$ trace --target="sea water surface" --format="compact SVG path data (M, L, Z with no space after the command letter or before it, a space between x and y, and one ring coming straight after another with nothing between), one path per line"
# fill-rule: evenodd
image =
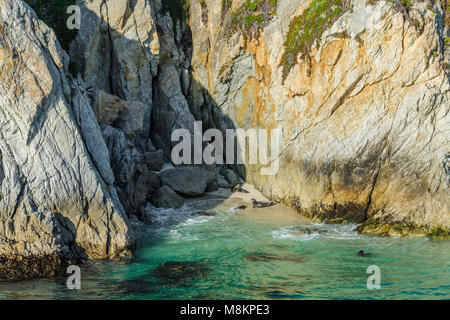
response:
M360 235L353 231L356 225L329 225L325 224L288 226L272 222L258 221L238 216L233 210L210 210L215 216L200 216L197 211L202 207L201 200L180 209L155 209L153 215L153 225L145 225L134 221L138 243L134 261L125 263L103 262L81 266L81 290L68 290L65 278L12 282L0 282L0 299L450 299L450 240L430 240L426 238L390 238ZM166 280L153 271L160 265L169 261L182 261L200 262L209 272L200 272L195 279L186 278ZM379 266L381 273L381 288L372 290L367 289L368 269L372 265ZM361 249L372 254L366 257L360 257L356 254ZM310 232L303 232L306 227Z

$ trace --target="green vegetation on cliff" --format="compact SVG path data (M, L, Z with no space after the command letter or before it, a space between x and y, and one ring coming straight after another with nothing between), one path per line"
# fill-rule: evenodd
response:
M301 54L301 58L310 63L311 59L310 52L312 48L321 37L325 30L332 26L337 19L344 13L350 9L346 0L313 0L309 7L299 16L293 18L290 24L288 33L284 44L285 48L285 52L282 58L281 64L283 67L283 81L287 77L292 67L296 64L298 55ZM386 0L392 4L394 9L402 13L406 21L415 26L419 32L423 32L423 28L424 18L422 13L413 7L414 0ZM446 24L450 26L450 6L447 0L439 0L444 11L444 17ZM368 0L371 5L381 0Z
M63 49L68 50L70 42L74 39L77 33L76 29L70 31L67 27L67 20L70 15L66 13L68 7L75 4L75 0L24 0L36 13L40 20L44 21L48 26L54 30L55 34Z
M263 27L271 21L276 14L277 0L246 0L242 6L231 14L229 34L230 36L239 31L240 31L246 39L254 37L258 39L259 33ZM225 10L229 9L231 5L228 0L223 0L222 4L223 16L226 14Z
M283 81L287 77L290 71L295 64L299 54L301 54L301 58L310 63L310 52L312 48L321 37L325 30L332 26L337 19L349 9L345 6L346 1L342 0L314 0L311 4L309 8L304 11L301 15L296 17L291 21L286 39L284 44L285 50L281 63L283 67Z

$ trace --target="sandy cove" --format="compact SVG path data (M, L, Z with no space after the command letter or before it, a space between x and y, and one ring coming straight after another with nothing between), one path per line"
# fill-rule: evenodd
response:
M222 188L216 191L205 194L199 199L209 199L222 200L213 210L227 211L244 205L248 208L241 210L235 210L236 215L262 221L268 221L282 225L312 224L312 221L302 216L294 209L281 203L279 203L273 206L264 208L253 208L251 200L253 198L259 201L269 202L269 200L257 190L256 190L254 186L249 184L244 184L242 188L246 190L250 193L231 192L231 190Z

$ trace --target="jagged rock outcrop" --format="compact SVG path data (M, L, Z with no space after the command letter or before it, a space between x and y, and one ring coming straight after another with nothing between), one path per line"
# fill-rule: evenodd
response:
M110 166L108 151L101 137L100 129L87 99L78 80L74 80L68 73L68 57L61 48L52 30L37 18L34 12L20 0L0 0L0 232L0 258L2 265L11 267L19 263L22 272L15 272L14 278L52 275L62 265L78 258L117 259L129 257L134 240L125 215L114 188L114 176ZM0 277L10 278L13 276L3 274L9 270L0 267Z
M150 130L150 121L153 103L153 78L157 72L159 49L159 41L154 20L154 12L150 0L136 1L76 0L81 12L81 28L71 46L70 55L78 64L83 74L86 86L91 94L91 98L95 100L98 90L114 95L125 101L142 102L144 107L142 135L143 139L148 138Z
M155 11L151 1L112 1L98 0L92 1L78 0L77 4L81 11L81 27L70 47L71 58L77 64L97 119L101 126L102 135L109 152L110 162L115 179L118 196L128 216L135 215L142 216L150 194L161 186L158 176L148 171L144 153L156 151L149 137L153 99L154 78L158 72L159 50L159 39L155 23Z
M246 165L246 179L270 198L280 200L297 207L302 214L325 221L353 221L363 223L360 231L394 235L413 233L447 235L450 229L450 186L446 162L450 153L450 89L447 57L449 50L444 41L449 31L439 1L412 1L412 8L399 10L402 2L356 0L342 2L342 9L329 16L331 23L322 34L318 33L317 45L313 45L307 55L297 54L291 64L282 57L288 49L286 39L290 30L301 30L301 19L294 20L319 1L290 0L267 3L276 6L276 15L264 17L263 7L256 6L255 15L261 12L260 27L253 34L241 29L233 30L239 22L234 14L246 5L245 1L235 0L222 11L221 0L205 0L208 16L206 24L201 18L205 11L197 1L191 1L189 23L192 32L193 50L191 77L206 90L224 118L232 118L235 128L283 128L279 170L274 176L262 176L259 166ZM319 28L317 20L306 27L312 35ZM335 10L336 6L327 7L322 10ZM323 12L322 19L330 13Z
M94 112L99 123L114 126L121 130L130 140L138 134L142 132L144 120L144 104L137 102L126 102L115 96L99 90L98 95L95 101Z

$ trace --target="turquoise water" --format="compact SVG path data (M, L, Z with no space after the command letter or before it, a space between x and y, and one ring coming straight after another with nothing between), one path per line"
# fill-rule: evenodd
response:
M49 279L0 284L0 298L17 299L450 299L450 241L421 239L389 238L361 235L353 232L354 225L333 225L319 224L306 227L314 231L309 234L300 231L306 226L285 226L271 222L257 221L237 216L233 211L211 211L217 214L211 217L199 216L194 212L206 204L198 201L179 210L155 209L153 225L147 226L134 222L139 241L135 261L127 263L94 263L82 267L81 290L67 290L64 279ZM201 261L211 271L192 281L169 282L155 275L154 268L167 261ZM381 290L367 290L367 267L375 264L381 269ZM359 257L356 253L361 249L372 254L367 257Z

